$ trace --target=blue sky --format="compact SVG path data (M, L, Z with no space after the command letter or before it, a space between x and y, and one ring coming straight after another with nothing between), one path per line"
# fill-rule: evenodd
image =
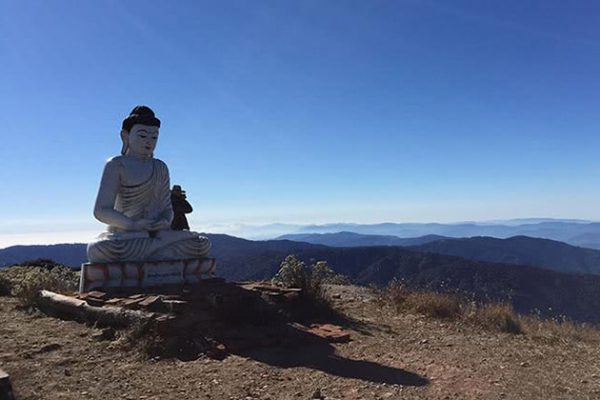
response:
M172 182L184 186L195 209L190 225L199 230L218 230L239 223L410 222L481 220L537 216L600 219L600 23L600 3L593 1L252 1L0 1L0 182L0 246L22 242L83 241L103 229L91 214L103 163L120 150L120 121L137 103L151 106L163 122L156 156L169 164Z

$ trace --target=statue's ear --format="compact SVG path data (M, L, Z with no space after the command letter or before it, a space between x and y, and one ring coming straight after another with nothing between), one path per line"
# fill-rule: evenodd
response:
M124 155L126 154L128 147L128 141L129 133L127 130L123 129L124 130L121 130L120 134L122 141L122 147L121 154Z

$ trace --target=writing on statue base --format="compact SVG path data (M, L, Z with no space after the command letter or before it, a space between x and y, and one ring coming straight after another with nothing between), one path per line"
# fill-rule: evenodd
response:
M148 288L172 285L194 284L214 275L216 260L212 258L199 258L195 259L164 261L157 261L102 263L87 263L82 265L80 284L80 292L86 292L99 289L108 290L115 290L121 288Z
M184 279L184 273L182 265L178 263L173 264L165 262L161 262L160 265L155 268L144 268L144 278L143 282L147 285L153 285L151 284L159 285L164 284L177 283Z

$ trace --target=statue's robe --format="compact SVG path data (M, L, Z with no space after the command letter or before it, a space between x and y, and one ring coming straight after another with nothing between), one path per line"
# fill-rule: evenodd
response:
M124 231L109 225L108 231L100 235L97 241L88 244L87 253L89 262L103 263L125 261L147 261L178 260L196 258L207 256L211 246L209 239L194 232L184 231L162 230L153 232L143 231ZM169 175L166 165L158 159L153 159L153 170L149 179L145 182L132 186L121 186L115 202L115 209L135 221L144 218L156 220L166 215L172 215L172 208L170 196Z

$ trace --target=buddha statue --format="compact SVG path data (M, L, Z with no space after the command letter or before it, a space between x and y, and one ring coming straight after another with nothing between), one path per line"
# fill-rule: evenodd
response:
M100 221L108 225L107 231L101 234L95 242L88 244L87 255L90 263L103 263L137 261L161 261L182 260L207 257L211 244L207 238L190 231L177 231L170 229L173 216L169 172L165 163L153 156L159 135L160 121L148 106L136 106L122 124L121 137L123 144L121 155L109 159L105 165L94 209L94 216Z

